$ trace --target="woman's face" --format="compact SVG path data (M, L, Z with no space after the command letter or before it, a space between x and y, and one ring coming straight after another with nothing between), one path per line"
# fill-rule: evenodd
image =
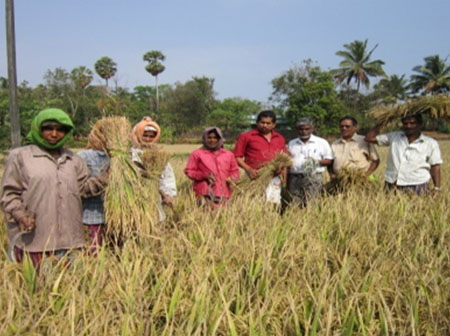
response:
M142 141L147 144L152 143L155 138L157 134L156 132L152 131L144 131L143 135L142 136Z
M47 123L42 126L41 131L42 136L49 144L53 145L57 144L60 140L62 140L67 133L67 128L62 125L56 122L51 122L53 123Z
M211 148L215 148L217 145L219 141L219 137L214 131L209 133L208 134L206 138L206 143L207 147Z

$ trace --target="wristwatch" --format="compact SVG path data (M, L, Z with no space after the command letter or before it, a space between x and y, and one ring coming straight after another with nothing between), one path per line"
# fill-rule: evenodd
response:
M433 190L440 191L441 190L440 187L436 187L436 185Z

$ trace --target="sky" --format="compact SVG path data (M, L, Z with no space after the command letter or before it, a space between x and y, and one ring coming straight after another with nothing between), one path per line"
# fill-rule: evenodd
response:
M161 50L166 56L166 70L157 77L160 84L184 83L195 75L215 78L214 87L218 98L239 97L266 102L272 93L271 80L305 59L312 59L325 70L337 68L341 59L334 53L353 41L368 39L370 48L378 44L372 58L384 60L386 73L410 76L414 66L423 64L424 57L437 54L444 58L450 56L450 0L192 0L15 0L16 51L19 83L25 80L32 86L42 83L45 72L60 66L68 71L83 64L94 71L94 63L103 56L111 57L117 64L116 80L119 86L132 88L138 85L154 85L154 78L146 72L142 55L149 50ZM6 43L5 22L0 27L0 76L7 77ZM5 19L4 4L0 9L0 17ZM93 84L101 84L102 80L96 75Z

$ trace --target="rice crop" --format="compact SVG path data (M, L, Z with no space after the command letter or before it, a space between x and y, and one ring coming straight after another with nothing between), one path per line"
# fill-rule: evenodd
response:
M380 105L377 106L371 110L370 115L376 120L378 124L385 125L389 125L408 115L422 114L426 114L435 119L443 119L450 123L450 98L442 94L439 94L434 96L426 96L415 98L405 103L392 106Z
M450 191L448 187L450 152L450 142L440 142L444 163L442 167L443 186L440 195L424 197L398 193L384 193L381 182L368 189L351 189L347 193L324 197L313 201L304 209L290 207L282 217L273 208L245 193L237 195L228 206L211 213L197 207L188 180L182 172L187 159L180 157L170 159L176 175L179 189L176 205L180 211L178 219L169 221L157 234L145 235L139 240L127 240L120 250L103 246L97 258L82 254L67 268L61 262L43 275L36 276L27 264L14 264L5 259L7 241L4 224L0 226L0 282L0 335L309 335L450 335ZM382 163L374 175L382 182L387 151L380 149Z
M125 117L109 117L104 119L105 125L104 129L107 149L111 158L109 182L105 192L105 215L107 224L106 228L108 235L119 241L129 238L148 235L157 229L159 218L158 206L159 194L157 185L159 180L159 175L155 175L154 169L161 169L161 160L157 160L159 153L153 149L146 150L143 154L147 161L143 164L149 164L152 160L156 167L148 170L144 165L143 170L147 173L144 177L142 171L132 160L130 139L131 125ZM166 155L162 159L167 160Z
M284 153L280 153L275 156L275 158L258 171L258 177L255 179L251 179L248 175L244 174L240 179L234 186L235 194L239 196L240 195L244 195L248 197L260 197L265 195L265 191L268 185L274 176L279 174L283 169L289 168L292 164L292 159L288 154Z

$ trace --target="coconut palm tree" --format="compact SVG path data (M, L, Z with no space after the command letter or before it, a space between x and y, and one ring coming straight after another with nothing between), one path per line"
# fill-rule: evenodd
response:
M97 73L101 78L105 79L106 83L106 87L108 87L108 79L114 76L117 70L117 65L111 58L107 57L103 57L98 60L97 61L94 66Z
M447 58L442 60L439 55L433 55L424 58L425 62L425 65L419 65L414 67L413 70L418 73L411 75L411 82L410 89L415 93L422 91L423 95L431 94L432 95L440 93L446 93L450 91L450 66L447 62Z
M159 106L159 102L158 79L158 75L165 70L165 66L161 62L165 60L165 55L161 51L153 50L148 52L143 55L143 60L149 63L145 66L145 70L155 77L156 100L156 109L158 112Z
M367 49L368 39L364 41L355 40L349 44L344 44L345 50L336 51L336 54L344 59L339 63L339 69L332 70L332 73L337 80L341 83L345 81L349 85L353 79L356 84L356 89L358 93L361 85L362 84L368 89L370 85L369 77L383 76L387 77L382 67L385 63L380 60L369 61L378 44L368 52Z
M388 78L381 79L378 83L374 85L375 92L379 97L380 95L385 104L394 104L400 101L405 101L408 97L408 85L405 75L399 76L394 74Z

